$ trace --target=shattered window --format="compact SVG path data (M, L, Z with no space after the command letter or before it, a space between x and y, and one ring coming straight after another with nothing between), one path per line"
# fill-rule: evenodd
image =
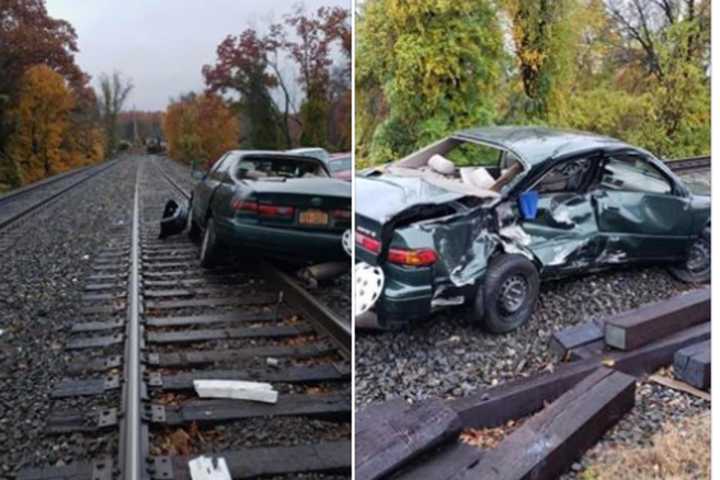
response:
M601 187L610 190L616 190L668 194L672 192L672 186L659 170L640 157L635 155L626 155L622 156L615 156L609 157L602 173L601 182Z
M454 163L457 167L470 166L474 166L497 167L499 162L502 151L492 147L473 143L465 142L459 144L445 153L445 157Z
M582 186L591 168L592 163L592 158L579 158L563 162L555 166L540 179L536 184L534 189L541 193L577 192Z

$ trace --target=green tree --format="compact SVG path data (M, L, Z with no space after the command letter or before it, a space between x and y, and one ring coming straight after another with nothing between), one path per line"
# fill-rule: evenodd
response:
M101 97L99 103L100 111L105 131L106 145L105 153L109 156L114 154L118 146L119 139L118 118L129 95L133 88L133 83L129 80L123 80L120 72L114 72L112 76L105 74L100 75L100 85Z
M399 0L371 0L366 4L358 25L358 44L356 77L360 83L369 87L376 85L381 89L389 107L388 116L373 132L369 150L370 159L374 162L383 162L404 154L421 144L426 143L448 132L459 128L492 123L496 115L496 96L505 57L502 47L502 36L497 13L492 2L484 0L419 0L411 2ZM361 117L361 131L366 128Z

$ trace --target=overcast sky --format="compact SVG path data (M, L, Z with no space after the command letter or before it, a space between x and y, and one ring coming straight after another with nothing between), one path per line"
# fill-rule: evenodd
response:
M169 98L191 90L200 91L203 87L201 68L203 64L214 63L216 46L229 34L237 35L249 26L262 31L269 23L279 21L298 2L287 0L46 0L48 12L53 17L65 19L73 25L77 32L79 51L77 61L81 68L93 77L92 84L97 87L98 75L103 72L111 73L116 70L131 78L135 86L126 108L136 108L142 110L164 110ZM303 4L309 12L325 5L350 7L350 0L302 0Z

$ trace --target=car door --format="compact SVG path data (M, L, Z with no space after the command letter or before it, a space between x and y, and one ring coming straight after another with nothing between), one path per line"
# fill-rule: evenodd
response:
M230 154L215 172L214 179L215 184L213 192L210 198L210 206L217 223L227 223L227 221L234 213L231 204L233 198L237 187L237 182L233 179L232 171L238 163L240 156L236 154Z
M210 200L213 192L219 183L219 176L218 172L226 160L230 157L230 153L227 153L218 159L206 175L199 181L194 190L193 195L193 203L192 214L195 222L204 227L205 225L206 215Z
M540 173L534 180L530 180L530 187L523 190L538 192L537 214L534 218L522 218L519 223L528 236L527 247L542 264L546 274L563 273L594 266L596 258L603 250L603 246L598 237L598 229L591 198L587 190L593 179L599 160L599 154L586 154L561 160L550 168Z
M594 205L600 232L606 237L621 246L631 260L646 261L684 258L690 237L692 220L690 213L690 202L684 190L676 185L675 180L660 169L642 152L631 150L606 155L599 170L593 195Z

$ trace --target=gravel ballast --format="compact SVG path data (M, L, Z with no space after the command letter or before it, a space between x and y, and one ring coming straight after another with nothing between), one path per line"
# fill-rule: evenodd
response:
M47 417L53 408L66 407L89 409L117 402L117 395L106 395L93 400L86 398L55 401L49 397L53 387L65 376L67 362L74 356L63 349L70 335L69 329L80 317L81 295L96 254L103 250L121 232L126 230L130 219L136 164L132 158L125 158L116 165L63 196L46 209L39 209L20 225L11 227L21 229L23 239L3 256L0 265L0 433L0 478L10 478L24 465L57 466L117 451L116 435L89 435L75 434L56 437L48 436L45 431Z

